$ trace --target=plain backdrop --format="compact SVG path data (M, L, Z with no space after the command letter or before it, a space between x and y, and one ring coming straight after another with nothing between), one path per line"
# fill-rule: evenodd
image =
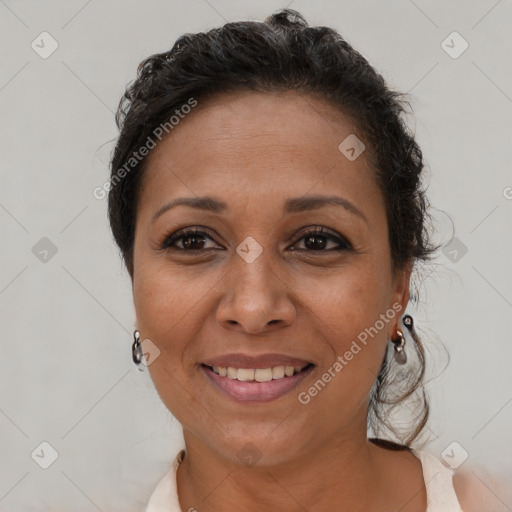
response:
M116 131L113 115L126 84L134 78L138 62L151 54L169 49L180 34L205 30L233 20L260 20L286 5L301 12L311 25L331 25L375 66L393 88L413 94L411 125L427 163L428 191L439 239L447 242L434 264L420 276L419 307L410 309L429 352L429 389L432 409L427 449L439 457L450 444L469 453L465 465L475 464L505 474L512 462L512 238L511 118L512 114L512 4L509 0L455 1L299 1L170 0L126 1L75 0L39 2L0 0L0 75L1 163L0 214L1 230L0 301L1 314L0 431L0 511L64 511L140 511L182 444L181 429L157 396L147 371L139 372L130 360L134 317L130 281L111 238L106 215L106 201L94 198L93 189L108 180L108 161ZM443 344L450 353L451 362L445 372Z

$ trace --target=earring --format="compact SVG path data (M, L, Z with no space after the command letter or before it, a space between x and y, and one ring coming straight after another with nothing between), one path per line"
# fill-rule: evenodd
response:
M140 365L142 361L143 355L142 349L140 341L140 333L137 329L134 332L134 341L132 345L132 357L133 361L136 365Z
M405 364L407 361L407 356L405 350L405 337L401 330L397 330L398 339L394 339L390 340L394 343L394 357L396 362L401 365ZM413 319L410 315L405 315L402 320L403 324L409 330L414 340L416 336L414 328L414 324Z
M405 337L401 331L397 329L398 339L392 339L394 346L394 358L397 363L401 365L406 364L407 358L404 348L405 344Z
M414 334L414 330L413 319L410 315L405 315L402 320L403 324L411 331L411 334Z

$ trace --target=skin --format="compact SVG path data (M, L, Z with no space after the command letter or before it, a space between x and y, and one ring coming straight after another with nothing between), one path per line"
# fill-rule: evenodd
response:
M503 512L510 510L510 505L512 502L512 491L510 485L510 476L491 473L483 467L473 465L469 467L458 469L453 478L454 488L458 497L461 507L464 512L478 512L482 511Z
M161 399L183 427L187 454L177 473L178 493L182 510L215 511L249 510L322 511L328 510L425 512L426 496L420 461L411 453L391 451L367 441L367 402L388 342L395 334L409 297L410 266L393 274L384 201L365 154L351 162L337 148L342 140L359 131L351 119L319 98L290 91L278 93L242 92L223 94L198 105L150 154L138 204L134 251L133 297L141 339L150 339L162 352L148 368ZM230 352L257 354L275 352L299 357L316 364L313 372L295 391L268 403L236 403L219 392L207 380L199 367L203 360ZM401 309L307 406L298 402L297 393L309 389L362 332L395 304ZM307 194L340 195L363 212L367 222L340 206L328 206L312 211L282 214L284 200ZM174 245L183 251L158 249L166 236L183 228L203 226L213 231L199 246L218 250L184 252L183 238ZM211 195L228 203L227 213L213 213L182 206L170 209L151 223L156 210L173 198ZM306 246L305 233L320 225L347 239L353 250L333 251L339 242L326 238L327 247L314 251ZM248 264L235 250L250 235L264 250L254 262ZM254 466L244 465L236 454L251 442L262 456Z

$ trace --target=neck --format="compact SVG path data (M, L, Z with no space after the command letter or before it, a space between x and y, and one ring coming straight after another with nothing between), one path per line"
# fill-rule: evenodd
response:
M291 453L288 460L265 465L259 462L252 466L245 465L237 459L227 458L202 442L189 431L184 429L186 455L178 471L177 482L179 499L183 510L226 512L234 510L249 510L253 511L284 510L291 512L309 510L336 510L359 511L378 510L377 504L384 491L381 462L377 452L381 450L366 439L366 429L358 436L339 435L336 439L322 445L316 445L301 453Z

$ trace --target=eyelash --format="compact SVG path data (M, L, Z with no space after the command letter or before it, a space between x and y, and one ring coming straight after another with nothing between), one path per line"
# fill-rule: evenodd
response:
M215 241L211 238L215 235L207 228L187 228L166 236L161 244L159 244L159 250L166 251L191 252L200 253L217 249L187 249L172 247L176 241L193 236L203 235L210 240ZM302 235L293 245L307 237L316 236L321 236L337 243L340 247L333 249L321 249L317 250L311 249L299 249L300 251L313 252L313 253L324 252L329 253L334 251L338 252L345 251L351 251L353 246L344 238L339 236L322 226L318 226Z

